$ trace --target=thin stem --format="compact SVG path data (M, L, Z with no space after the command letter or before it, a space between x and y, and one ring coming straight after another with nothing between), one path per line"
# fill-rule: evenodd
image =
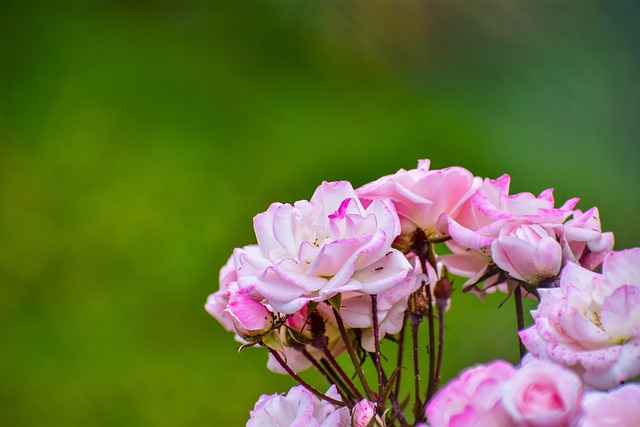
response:
M320 372L330 385L336 385L344 401L345 400L350 400L350 390L348 390L342 381L335 381L341 379L336 377L335 372L328 372L332 370L331 366L325 367L317 360L305 349L303 348L300 352L304 355L306 359L310 361L315 368Z
M404 426L408 425L397 397L400 395L400 385L403 362L404 351L405 331L407 320L407 313L405 312L401 329L399 333L398 340L397 369L398 369L394 387L395 387L394 391L390 394L389 398L391 402L394 416L400 421L401 425Z
M336 308L332 306L333 313L344 343L357 375L363 387L369 401L375 401L374 395L368 384L361 366L351 342L348 336L348 334L341 317Z
M407 320L407 315L406 312L403 319L403 323L400 332L398 344L398 350L397 365L398 367L402 366L403 362L404 351L405 331ZM400 385L402 369L400 369L397 376L395 387L395 392L396 398L400 393Z
M380 416L384 411L383 392L384 384L382 368L380 358L381 353L380 350L379 324L378 320L377 299L377 295L371 295L371 302L373 323L374 335L374 341L375 351L374 355L375 363L378 379L378 388L377 411Z
M438 337L438 350L436 367L434 380L433 391L435 393L439 387L440 379L440 373L442 362L443 353L444 337L445 330L444 325L444 311L445 311L443 307L438 307L437 311L438 313L439 332Z
M325 347L322 351L326 359L339 375L342 379L349 387L354 396L359 400L362 400L362 395L346 373L338 363L331 353L328 348Z
M351 391L348 387L342 380L339 375L335 372L327 360L323 358L319 362L326 371L331 379L331 384L335 384L340 391L344 399L354 404L360 400L353 396Z
M276 360L288 374L300 384L317 397L321 399L329 402L337 406L352 406L352 404L336 400L322 393L309 384L294 372L282 358L278 352L270 348L268 348L270 352Z
M429 336L429 380L425 402L428 402L435 392L435 358L436 354L435 349L435 329L433 307L433 300L430 283L427 281L425 289L427 300L427 312ZM436 262L433 244L429 243L427 246L426 258L434 269L436 269ZM423 273L427 274L425 258L421 256L420 261L423 268Z
M518 284L514 291L514 296L516 308L517 321L517 325L518 331L524 329L524 318L522 302L522 295L521 286ZM526 350L518 334L519 353L520 351L520 360L525 356Z
M414 376L414 386L415 400L413 408L414 418L415 418L414 422L417 423L422 419L423 411L423 406L420 400L420 378L419 355L418 330L421 320L419 316L411 313L411 330L413 345L413 354Z

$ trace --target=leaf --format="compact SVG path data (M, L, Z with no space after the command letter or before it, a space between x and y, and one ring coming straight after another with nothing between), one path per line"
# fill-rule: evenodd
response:
M340 311L341 305L341 294L339 293L329 299L328 300L329 303L335 310Z
M272 330L261 336L261 342L267 347L272 350L277 351L284 352L283 346L280 338L276 330Z

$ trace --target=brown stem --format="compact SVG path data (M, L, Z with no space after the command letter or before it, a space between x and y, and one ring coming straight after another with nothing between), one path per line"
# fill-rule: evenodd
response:
M352 404L336 400L322 393L309 384L294 372L282 358L278 352L270 348L268 348L270 352L276 360L289 375L301 385L320 399L327 401L337 406L352 406Z
M382 415L384 411L383 392L384 384L382 368L380 358L381 353L380 350L379 324L378 320L377 299L377 295L371 295L372 318L373 320L374 338L375 354L374 352L375 363L378 379L378 388L377 411L379 415Z
M415 399L413 409L414 418L415 418L414 422L417 423L422 419L423 413L423 406L420 397L420 375L419 358L418 329L421 321L420 316L412 313L410 316L411 322L411 330L413 345L413 354L414 376L414 387Z
M332 306L333 313L344 343L357 375L363 387L368 400L375 401L374 394L370 388L366 379L360 363L354 350L351 341L348 336L348 334L341 317L336 308Z
M342 379L348 386L351 392L358 400L362 400L362 395L346 373L338 363L337 361L331 353L328 348L325 347L322 351L326 359L339 375Z
M438 389L440 381L440 373L442 362L443 353L444 337L445 328L444 327L444 308L438 307L437 311L438 313L439 332L438 337L438 352L434 379L433 392L435 393Z
M330 366L325 367L317 360L304 348L299 351L303 354L306 359L310 361L315 368L320 372L330 385L336 385L344 401L351 400L350 390L347 389L345 384L343 383Z
M342 380L339 375L335 372L329 363L326 359L322 358L319 363L320 363L330 377L330 383L335 384L343 397L344 400L355 404L359 400L353 396L351 391L348 387Z
M519 332L524 328L524 316L522 302L522 295L521 286L518 284L514 291L514 296L516 309L517 321L517 326ZM521 361L526 353L526 348L525 348L518 334L518 340L520 356Z

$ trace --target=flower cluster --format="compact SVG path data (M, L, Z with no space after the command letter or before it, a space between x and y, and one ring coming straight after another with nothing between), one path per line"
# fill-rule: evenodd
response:
M208 297L206 310L245 347L267 348L269 370L290 375L300 384L284 395L262 396L251 413L248 426L409 426L467 426L556 426L629 425L640 425L639 404L616 411L627 402L638 402L640 385L620 385L640 375L640 249L613 252L613 233L602 232L598 209L576 210L578 199L570 199L557 208L551 188L536 196L530 193L509 194L510 176L485 180L458 166L432 171L428 160L421 160L416 169L398 171L356 189L347 181L323 182L308 200L274 204L254 218L255 244L236 249L220 271L219 290ZM462 289L480 295L498 290L514 296L522 354L529 352L517 368L501 360L469 369L438 392L443 355L446 311L451 307L453 275L464 277ZM420 383L419 327L428 323L428 379ZM319 371L331 387L324 393L304 380L299 373L311 367ZM528 328L523 327L522 296L540 299L539 307L532 313L535 323ZM386 339L398 347L395 369L385 369L380 344ZM402 371L413 368L413 397L401 396ZM370 357L377 381L370 385L362 363ZM353 368L343 369L337 357L346 352Z
M612 426L621 427L637 426L640 421L640 384L629 384L620 386L608 392L594 391L584 384L576 373L549 361L536 360L517 368L507 362L499 360L485 365L479 365L462 372L459 377L447 384L430 402L426 408L431 427L478 426L511 427L523 426L528 427L563 426L594 427Z

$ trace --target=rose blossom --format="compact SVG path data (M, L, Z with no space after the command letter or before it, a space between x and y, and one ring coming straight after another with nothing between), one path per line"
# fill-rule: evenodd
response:
M383 424L380 418L376 414L376 403L363 399L355 405L352 411L352 427L369 427L374 419L375 419L373 426L382 426Z
M251 296L251 289L246 289L240 290L237 286L237 282L233 282L227 287L228 299L228 305L226 311L232 316L236 330L241 337L248 337L262 334L270 329L272 326L274 316L268 308Z
M594 270L601 265L606 255L613 249L614 243L614 237L612 232L602 233L598 209L594 207L584 212L576 209L573 213L573 217L564 224L563 231L564 252L566 259L579 264L584 267L590 270Z
M537 224L525 224L511 223L503 227L498 238L491 243L491 253L493 261L499 268L505 271L515 278L533 284L538 283L542 280L556 276L559 272L562 264L562 249L552 228Z
M550 362L534 361L521 368L509 379L504 388L502 401L505 408L517 425L525 427L568 427L573 425L580 410L580 399L582 395L582 384L580 378L573 372Z
M248 252L242 249L234 250L234 260L240 289L248 288L255 289L276 312L293 313L310 301L324 301L341 292L358 291L368 294L380 294L392 288L403 281L411 267L401 252L391 248L391 244L400 231L400 223L393 204L388 200L375 200L365 210L349 182L325 182L317 188L310 201L298 201L294 205L277 203L272 204L266 212L257 215L254 219L254 226L258 242L259 253Z
M618 252L610 252L605 259L602 268L602 274L592 272L569 262L561 274L560 287L552 289L540 289L541 299L538 309L531 312L536 324L520 332L521 339L531 354L528 358L548 359L574 369L589 386L599 389L609 389L640 374L640 247Z
M426 235L435 233L437 220L443 213L454 217L460 208L481 183L480 178L476 178L466 169L459 167L452 167L439 170L429 170L430 160L420 160L417 169L407 170L401 169L395 174L382 177L357 189L357 194L366 205L379 198L391 199L397 210L402 226L402 235L410 239L416 229L424 230Z
M230 257L224 266L221 268L219 276L219 290L209 296L205 305L206 311L214 317L227 331L234 332L235 328L233 317L226 311L229 301L227 291L229 284L237 281L237 277L233 261L233 257Z
M579 424L579 427L637 427L640 423L640 385L636 384L627 384L608 392L591 392L586 394L582 401L583 417Z
M537 283L544 279L554 277L558 272L563 262L563 224L572 214L578 199L571 199L556 209L552 189L543 190L537 197L530 193L520 193L509 196L510 176L504 175L495 180L485 179L478 191L463 205L456 216L442 216L437 225L440 234L449 234L452 239L446 243L452 253L441 257L442 261L451 273L469 278L463 287L473 286L496 265L516 279ZM496 275L485 283L485 288L496 283ZM578 229L585 224L575 224ZM596 240L595 234L588 237Z
M349 410L345 407L337 409L329 402L323 401L301 386L295 386L285 396L278 394L261 396L250 413L250 418L246 424L247 427L281 427L285 426L296 427L348 427L350 422ZM340 400L336 387L332 386L325 394L329 397Z
M447 384L431 399L426 409L428 421L432 427L451 427L490 426L501 427L514 426L510 419L501 402L504 386L513 375L516 369L506 361L497 360L486 365L479 365L465 370L458 377Z

